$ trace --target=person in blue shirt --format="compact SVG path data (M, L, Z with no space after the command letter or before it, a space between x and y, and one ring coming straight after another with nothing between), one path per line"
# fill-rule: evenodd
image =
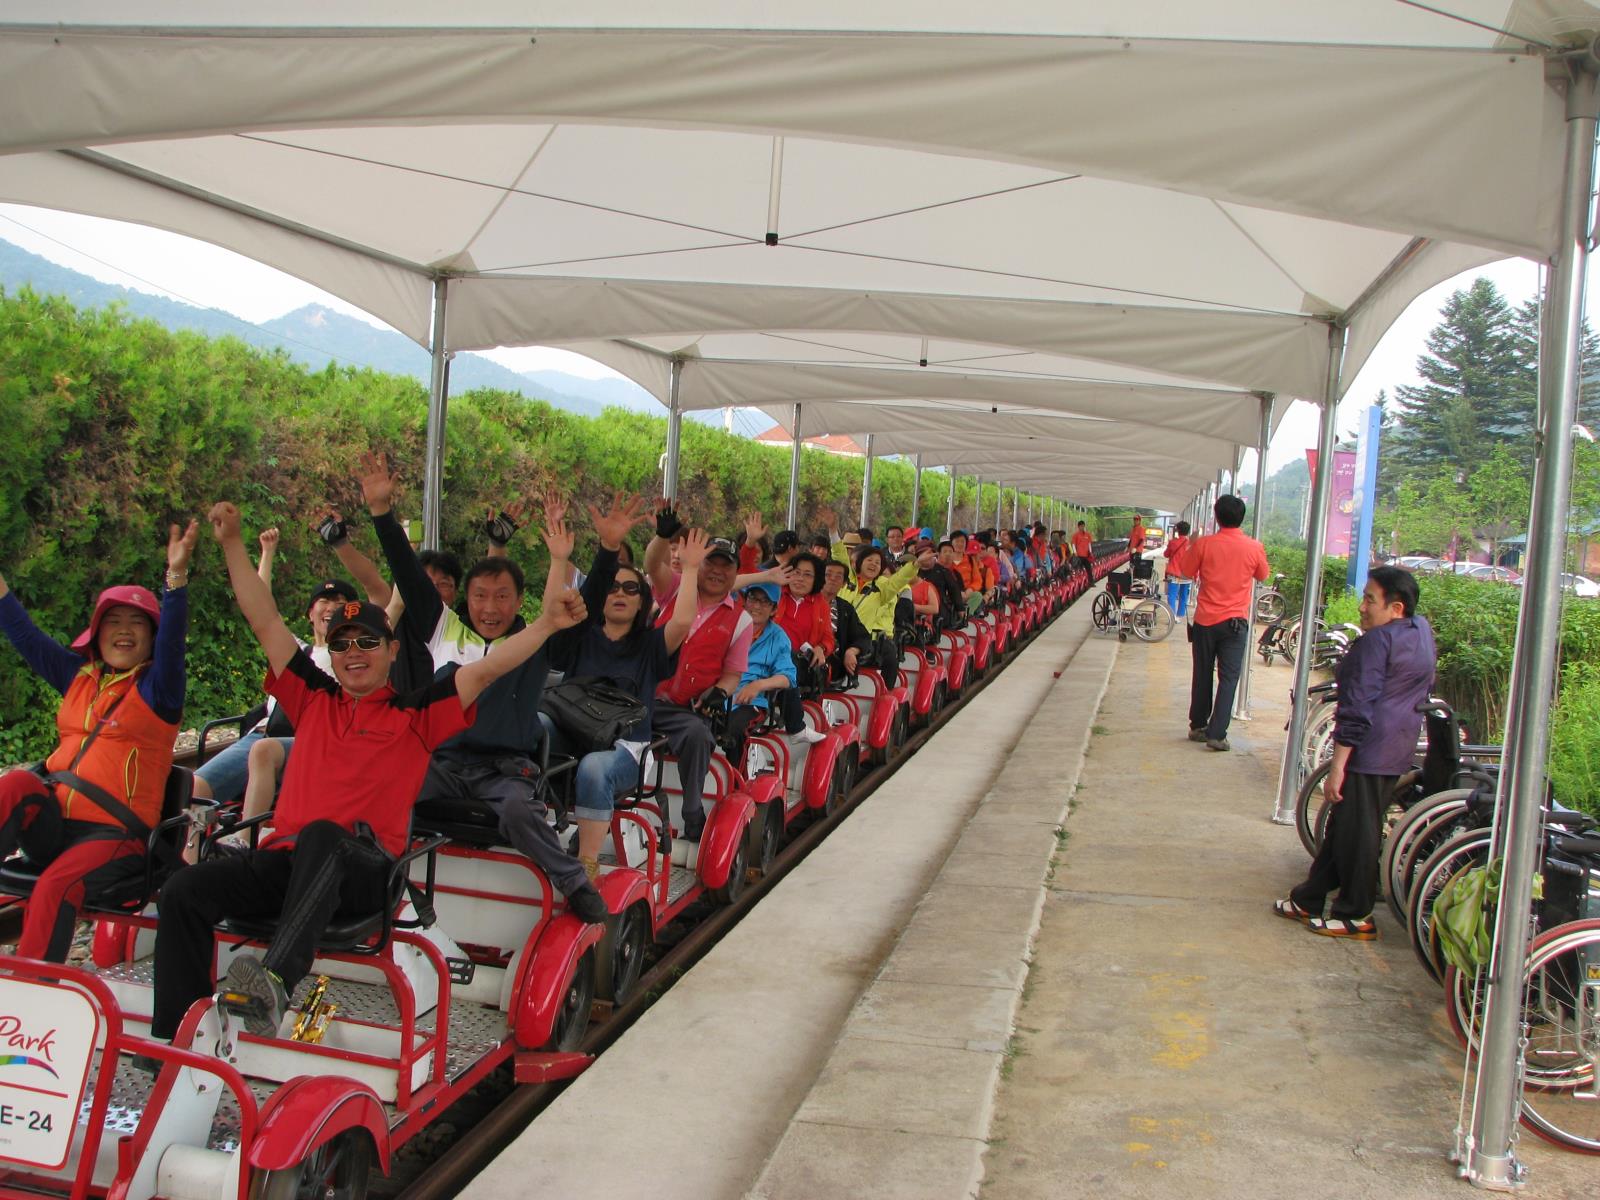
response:
M798 677L789 636L773 619L780 593L777 584L757 582L744 589L745 610L752 622L753 631L747 666L729 703L728 739L730 745L741 745L749 726L765 715L770 706L770 692L779 691L785 733L798 742L810 744L821 740L824 735L807 725L799 693L795 690Z
M1319 850L1306 879L1273 907L1277 915L1301 921L1320 935L1371 941L1377 934L1371 915L1376 901L1382 817L1399 777L1412 769L1423 715L1417 709L1427 700L1435 678L1436 650L1430 623L1415 613L1420 591L1414 575L1399 567L1376 567L1370 572L1360 604L1361 634L1337 668L1338 691L1332 763L1322 792L1334 806Z

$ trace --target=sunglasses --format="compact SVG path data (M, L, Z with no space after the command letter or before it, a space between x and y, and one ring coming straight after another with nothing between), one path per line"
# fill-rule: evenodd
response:
M629 596L638 596L642 590L639 582L632 580L612 582L608 590L608 595L619 593Z
M353 647L366 651L375 651L383 644L384 639L374 635L363 635L354 638L346 637L338 637L330 638L328 642L329 650L333 653L342 654L347 652Z

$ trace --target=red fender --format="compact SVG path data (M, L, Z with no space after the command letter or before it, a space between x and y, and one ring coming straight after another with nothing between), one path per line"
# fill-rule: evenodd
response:
M947 673L950 691L960 693L970 681L970 665L968 652L961 647L950 652Z
M774 773L767 773L755 777L746 784L743 790L749 795L756 806L761 806L777 800L781 807L787 783L784 778Z
M920 716L928 714L931 710L933 697L938 684L943 676L942 670L936 663L926 662L917 675L915 687L911 702L913 712Z
M649 885L645 872L629 867L616 867L604 873L596 882L596 887L611 913L623 913L632 903L649 900Z
M372 1136L383 1172L388 1173L390 1162L389 1131L382 1102L367 1085L339 1076L298 1076L283 1084L265 1101L256 1134L246 1152L246 1162L255 1170L283 1170L299 1165L318 1147L339 1134L354 1128L364 1129Z
M817 809L824 807L836 765L840 755L846 752L848 744L840 729L829 731L828 737L811 748L805 765L801 793L807 807Z
M719 888L726 884L736 849L743 841L746 829L754 814L755 805L749 793L741 789L718 801L709 813L701 839L698 866L701 881L707 888Z
M987 667L990 658L993 641L993 636L987 622L979 624L975 640L974 655L974 660L981 671Z
M97 919L94 927L91 954L92 960L97 967L107 968L132 960L137 928L101 917Z
M527 1049L540 1049L549 1041L555 1020L579 960L585 950L599 942L604 932L604 925L586 923L569 913L563 912L532 933L521 959L513 992L513 1032L518 1046Z
M875 697L868 721L867 744L871 749L884 749L888 744L892 721L899 703L896 690L881 692Z

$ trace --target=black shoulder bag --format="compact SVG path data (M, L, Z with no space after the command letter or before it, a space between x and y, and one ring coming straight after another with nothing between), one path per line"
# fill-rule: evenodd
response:
M643 701L606 679L577 677L544 689L541 709L581 754L609 750L623 734L644 719L646 711Z

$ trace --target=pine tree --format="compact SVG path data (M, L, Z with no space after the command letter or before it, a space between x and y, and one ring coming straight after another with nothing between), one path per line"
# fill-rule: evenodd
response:
M1480 276L1468 289L1454 293L1441 311L1441 321L1426 338L1427 353L1418 359L1417 370L1425 383L1397 387L1394 402L1396 425L1390 445L1395 467L1407 475L1413 471L1429 474L1442 467L1469 473L1487 459L1494 445L1510 443L1520 459L1531 464L1533 377L1529 374L1524 342L1518 335L1517 318L1491 281Z

